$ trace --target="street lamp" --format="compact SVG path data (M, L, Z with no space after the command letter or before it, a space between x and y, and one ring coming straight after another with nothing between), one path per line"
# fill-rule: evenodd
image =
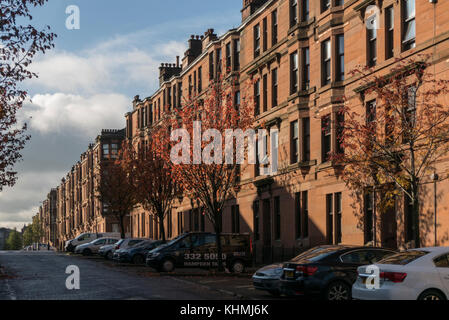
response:
M438 245L437 232L437 183L439 179L439 177L437 173L435 173L431 175L431 180L433 181L434 185L434 237L435 237L434 241L434 245L437 246Z

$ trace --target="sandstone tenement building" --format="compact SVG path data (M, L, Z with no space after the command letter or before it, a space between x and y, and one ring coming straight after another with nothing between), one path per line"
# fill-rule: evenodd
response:
M353 108L361 110L374 98L357 94L360 83L349 76L349 71L360 65L372 66L376 73L387 74L398 59L412 57L424 53L433 53L432 69L437 77L449 79L449 4L446 0L433 3L422 0L243 0L241 25L218 37L211 28L202 36L191 35L185 56L173 63L162 63L159 72L160 88L148 98L135 97L132 108L127 114L124 136L106 144L101 139L84 154L57 190L57 237L49 240L59 243L83 231L111 231L115 225L101 218L101 206L91 195L95 167L108 149L111 154L123 137L137 144L145 143L152 125L158 122L165 110L179 107L186 96L205 94L209 81L221 72L243 84L250 78L254 87L250 91L257 105L255 126L262 122L279 130L279 157L281 172L274 176L263 176L254 168L243 169L240 179L242 187L236 199L230 200L223 218L223 232L251 232L258 260L281 260L311 246L322 244L372 244L395 248L407 246L411 239L408 233L409 211L405 198L398 198L394 210L376 219L369 194L359 205L361 212L354 212L352 197L342 181L336 177L333 164L328 157L329 152L337 150L338 111L345 96ZM213 231L209 223L190 199L185 199L176 206L166 222L166 233L170 238L187 231ZM138 208L130 215L129 232L132 236L158 238L158 229L148 212ZM444 195L449 189L448 180L438 181L438 238L441 245L449 241L449 209ZM429 196L423 199L423 244L433 244L433 191L429 190ZM377 29L368 28L372 5L378 9ZM236 88L235 103L247 97ZM449 162L443 161L438 169L445 173ZM49 214L45 208L44 217Z

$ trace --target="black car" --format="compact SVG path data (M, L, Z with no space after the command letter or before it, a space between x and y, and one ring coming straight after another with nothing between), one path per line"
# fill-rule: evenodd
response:
M146 259L146 264L160 271L171 272L177 267L202 268L209 268L218 266L218 257L216 245L216 236L214 233L200 232L193 232L180 235L168 243L157 248L149 252ZM251 243L249 234L225 234L221 234L222 254L223 263L229 270L239 274L244 271L245 267L252 263L251 254Z
M313 248L284 264L283 271L280 284L281 292L286 295L293 296L318 296L327 300L350 300L352 286L357 278L357 269L359 266L372 264L387 256L397 253L389 249L370 247L360 247L340 245L327 245Z

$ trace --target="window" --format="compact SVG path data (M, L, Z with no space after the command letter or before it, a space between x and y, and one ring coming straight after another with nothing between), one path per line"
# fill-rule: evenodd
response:
M331 0L321 0L321 13L322 13L329 9L331 4Z
M376 15L373 15L372 17L368 19L367 24L371 24L372 28L367 28L367 65L370 67L375 66L377 62L377 32L376 19Z
M216 52L216 56L217 74L221 74L222 70L222 51L221 49L217 49Z
M290 27L291 27L295 26L298 22L298 0L290 0Z
M167 236L168 238L172 238L173 233L172 220L172 213L170 210L167 215ZM144 227L144 224L143 225Z
M103 144L103 156L105 156L105 157L109 155L109 144Z
M194 75L193 86L193 91L195 95L197 92L197 73L198 72L194 71Z
M335 0L335 6L343 6L344 4L344 0Z
M336 36L336 42L337 48L336 52L337 56L337 64L336 77L337 81L342 81L345 79L344 58L344 36L345 35L341 34Z
M449 268L449 254L444 254L446 255L443 255L434 259L434 263L437 268Z
M118 144L113 144L115 143L111 144L111 158L116 159L118 155Z
M309 0L302 0L302 20L303 22L307 22L309 19L309 10L310 12L309 5Z
M234 105L237 111L239 109L241 101L240 92L241 91L236 91L234 97Z
M299 161L299 126L298 121L295 121L291 123L291 164L298 163Z
M324 41L323 41L321 50L322 52L322 86L324 86L330 83L331 81L331 44L329 39Z
M308 237L308 191L302 191L304 192L299 192L295 194L295 214L296 218L295 219L296 239L303 239Z
M297 52L290 54L290 75L291 83L290 94L295 94L298 90L298 54Z
M201 93L202 91L202 67L199 67L198 72L198 93Z
M330 115L323 117L321 121L322 135L322 163L326 162L330 160L331 144L331 119Z
M327 233L326 235L328 244L334 244L334 232L333 234L334 228L333 221L334 217L333 210L333 194L330 194L326 195L326 221Z
M350 252L345 254L340 257L340 259L343 263L356 264L371 264L376 262L376 255L374 250L358 250L356 251Z
M194 209L193 211L193 215L194 229L192 230L196 231L199 231L199 209Z
M272 108L276 107L278 104L278 69L276 68L274 69L273 69L271 74L272 78Z
M240 212L239 205L234 205L232 206L231 207L231 219L232 233L240 233Z
M260 26L258 23L254 28L254 32L253 30L254 36L254 58L257 58L260 54Z
M240 42L237 38L235 41L234 39L234 71L238 71L240 67Z
M342 219L342 193L336 193L335 196L335 216L336 220L335 233L336 237L335 241L337 245L338 244L342 242L342 233L341 229L342 223L341 225Z
M226 68L227 72L230 72L231 70L232 57L231 54L231 44L230 42L226 44Z
M391 59L394 55L394 10L393 6L391 6L385 9L385 28L386 36L385 41L386 41L385 45L386 53L386 59Z
M267 49L268 43L268 29L267 18L264 18L263 21L262 25L263 27L263 51L264 53Z
M276 45L278 40L278 19L277 10L274 10L272 13L271 17L272 25L272 46Z
M382 264L402 265L406 265L430 253L428 251L420 250L414 250L412 251L408 251L395 254L388 257L382 260Z
M303 65L303 79L302 88L305 92L306 91L310 89L310 58L309 47L307 47L302 49Z
M402 19L402 50L405 51L411 49L415 47L416 28L415 21L415 0L402 0L402 6L403 10Z
M405 94L406 96L405 98L407 102L407 106L405 107L403 120L405 120L404 126L403 143L409 142L414 129L416 124L416 96L417 94L415 86L409 86Z
M184 233L183 215L183 214L184 213L180 212L178 214L178 234L180 234Z
M340 154L344 154L343 139L344 122L345 124L344 118L344 114L340 112L337 112L336 117L337 122L336 125L336 152Z
M259 211L259 201L254 201L253 204L253 209L254 227L254 240L256 241L260 239L259 226L260 222Z
M188 80L188 89L189 97L192 97L192 88L193 90L192 81L192 75L189 75Z
M254 98L255 114L257 117L260 113L260 80L257 80L254 85Z
M266 73L263 77L263 112L265 112L267 111L268 99L268 77Z
M373 228L374 206L374 201L373 194L370 190L370 192L366 193L364 201L365 216L364 219L364 237L365 243L367 243L373 241Z
M214 55L212 51L209 55L209 74L210 80L214 79Z
M307 238L309 235L308 227L309 223L308 224L309 219L308 210L308 191L303 191L302 194L302 236L303 238Z
M310 119L311 118L307 117L302 119L302 131L303 135L302 156L302 162L306 162L310 161Z
M376 118L376 100L372 100L366 103L366 120L367 124L369 124L375 122Z
M280 240L281 238L281 221L280 202L280 197L278 196L274 198L274 207L275 227L275 240Z

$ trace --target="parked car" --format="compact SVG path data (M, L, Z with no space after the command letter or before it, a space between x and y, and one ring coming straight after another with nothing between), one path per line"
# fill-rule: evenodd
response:
M161 246L149 252L146 259L146 264L160 271L171 272L178 267L203 267L208 268L218 266L218 256L216 246L216 237L215 233L199 232L186 233L179 236L168 243ZM231 271L238 273L243 272L246 266L252 264L250 238L249 234L221 234L223 264Z
M99 238L106 238L104 237L115 238L120 239L121 236L120 233L83 233L79 235L74 239L73 239L66 241L65 246L65 250L69 252L73 252L78 245L88 243Z
M266 266L256 271L252 277L254 289L261 290L268 292L274 296L279 296L281 292L280 291L280 278L283 272L283 263L277 263L279 264L274 264Z
M108 260L112 260L114 251L116 246L118 242L114 244L105 245L99 248L98 254ZM121 241L120 239L119 241Z
M266 266L256 271L252 278L253 280L253 285L255 289L260 290L266 291L274 296L278 296L281 294L280 283L280 279L283 273L283 263L278 263ZM295 259L298 259L312 253L317 250L321 250L320 246L306 251L297 256Z
M101 238L93 241L92 242L79 245L76 247L74 252L77 254L90 255L98 252L99 248L107 244L114 244L120 240L116 238Z
M367 285L367 280L370 275L367 271L367 266L358 267L358 277L352 288L352 295L354 299L367 300L447 300L449 296L449 247L433 247L427 248L413 249L390 256L374 264L379 268L378 278L378 287L374 286L370 288Z
M281 277L281 292L291 296L314 295L319 296L327 300L347 300L351 299L351 292L352 284L357 280L357 268L363 265L372 264L388 256L396 253L395 251L388 249L369 247L360 247L340 245L328 245L311 249L311 251L299 256L284 264L283 273Z
M120 239L115 245L109 246L105 246L99 249L99 254L105 258L106 259L111 260L113 259L113 255L116 250L128 248L138 244L149 239L135 238L127 238L125 239Z
M162 244L162 241L152 240L146 240L131 247L116 250L114 253L113 258L116 261L120 262L124 262L138 264L144 264L147 253Z

